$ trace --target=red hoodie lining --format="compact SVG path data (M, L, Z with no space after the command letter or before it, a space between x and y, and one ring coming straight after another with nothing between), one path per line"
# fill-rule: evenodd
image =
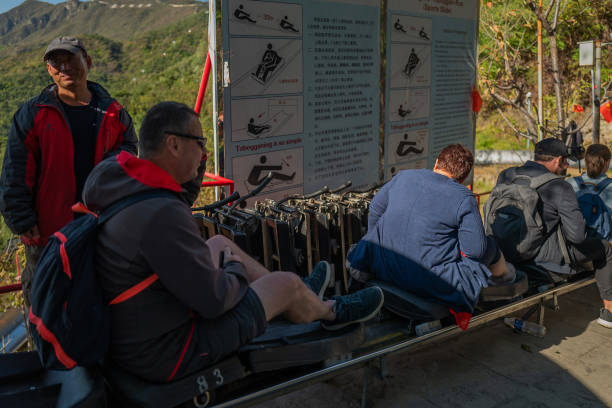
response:
M176 192L181 192L182 190L181 186L165 171L148 160L140 159L125 151L123 151L116 156L117 161L121 166L127 175L143 184L153 188L158 188L167 189Z

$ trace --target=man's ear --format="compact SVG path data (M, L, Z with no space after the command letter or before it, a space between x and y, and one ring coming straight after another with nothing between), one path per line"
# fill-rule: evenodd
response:
M165 139L164 141L164 145L165 147L172 156L179 156L180 152L180 147L178 139L175 135L171 134L168 134Z
M438 159L436 159L433 169L434 170L438 169Z

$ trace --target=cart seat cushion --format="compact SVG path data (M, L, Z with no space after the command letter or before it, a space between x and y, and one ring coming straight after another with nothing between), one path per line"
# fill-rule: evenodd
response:
M337 331L329 331L322 328L319 322L304 324L297 324L289 322L281 318L270 322L265 333L241 348L240 353L244 361L248 361L249 369L255 373L313 364L340 359L348 354L365 342L365 330L362 324L356 324Z
M119 400L128 402L133 405L145 408L162 408L176 406L215 389L223 385L237 380L245 376L245 369L235 354L200 371L191 374L181 379L167 383L152 383L127 372L111 361L106 361L102 370L105 378L110 387L111 391Z
M420 321L429 321L442 319L450 315L449 307L406 291L386 282L376 280L372 280L366 283L366 286L378 286L383 290L385 299L384 304L384 308L398 315L411 320Z

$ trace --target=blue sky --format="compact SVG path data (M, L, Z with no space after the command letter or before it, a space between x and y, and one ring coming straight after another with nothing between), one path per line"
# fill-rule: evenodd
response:
M0 0L0 13L3 13L22 3L25 0ZM57 4L66 1L64 0L40 0L43 1L53 4ZM206 0L200 0L198 1L202 1L206 2Z

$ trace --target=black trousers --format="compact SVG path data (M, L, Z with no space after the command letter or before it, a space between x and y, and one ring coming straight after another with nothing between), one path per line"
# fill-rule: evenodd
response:
M595 268L595 277L600 293L601 299L612 301L612 247L609 242L604 239L592 238L588 238L580 244L569 244L570 250L575 261L580 263L583 262L592 261Z

